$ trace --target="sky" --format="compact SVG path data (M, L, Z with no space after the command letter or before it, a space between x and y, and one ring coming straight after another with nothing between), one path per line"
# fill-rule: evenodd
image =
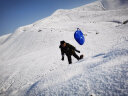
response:
M14 32L18 27L24 26L32 23L49 16L58 9L70 9L84 5L95 1L97 0L0 0L0 36L6 34Z

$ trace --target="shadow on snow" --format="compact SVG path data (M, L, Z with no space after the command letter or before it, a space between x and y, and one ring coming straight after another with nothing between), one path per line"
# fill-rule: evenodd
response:
M116 50L113 50L105 54L103 53L98 54L92 57L93 58L101 56L104 56L102 58L104 59L100 61L95 63L87 64L90 66L87 68L93 68L104 63L106 63L112 60L117 58L118 57L123 56L127 56L128 54L128 50L124 49L120 50L118 49L114 49Z

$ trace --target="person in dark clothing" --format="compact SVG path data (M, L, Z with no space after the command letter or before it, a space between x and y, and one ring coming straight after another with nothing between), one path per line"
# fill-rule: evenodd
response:
M61 59L63 62L64 58L64 54L67 56L69 64L72 64L72 60L71 56L73 55L77 60L79 60L83 58L83 55L82 55L79 57L75 52L75 51L79 53L80 53L80 51L76 49L73 45L70 44L65 42L66 41L60 41L60 46L59 47L61 51L62 59Z

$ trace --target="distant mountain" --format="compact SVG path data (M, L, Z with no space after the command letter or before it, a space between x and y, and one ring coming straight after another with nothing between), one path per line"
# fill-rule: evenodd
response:
M128 0L102 0L101 3L102 3L104 8L107 9L117 9L128 8Z

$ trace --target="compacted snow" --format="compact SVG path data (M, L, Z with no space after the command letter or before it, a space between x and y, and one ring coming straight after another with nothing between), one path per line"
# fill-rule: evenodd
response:
M64 10L62 9L58 10L50 16L34 23L33 24L18 28L14 33L3 36L0 37L0 96L92 96L128 96L128 23L124 24L122 23L128 19L128 9L105 10L99 1L93 3L76 8L68 10ZM65 55L65 61L61 61L61 55L60 51L59 46L61 40L64 40L69 43L75 46L82 53L76 53L79 55L84 54L84 59L78 62L73 56L73 64L69 65ZM85 44L81 46L75 41L74 37L74 33L76 30L76 28L80 28L85 35Z

